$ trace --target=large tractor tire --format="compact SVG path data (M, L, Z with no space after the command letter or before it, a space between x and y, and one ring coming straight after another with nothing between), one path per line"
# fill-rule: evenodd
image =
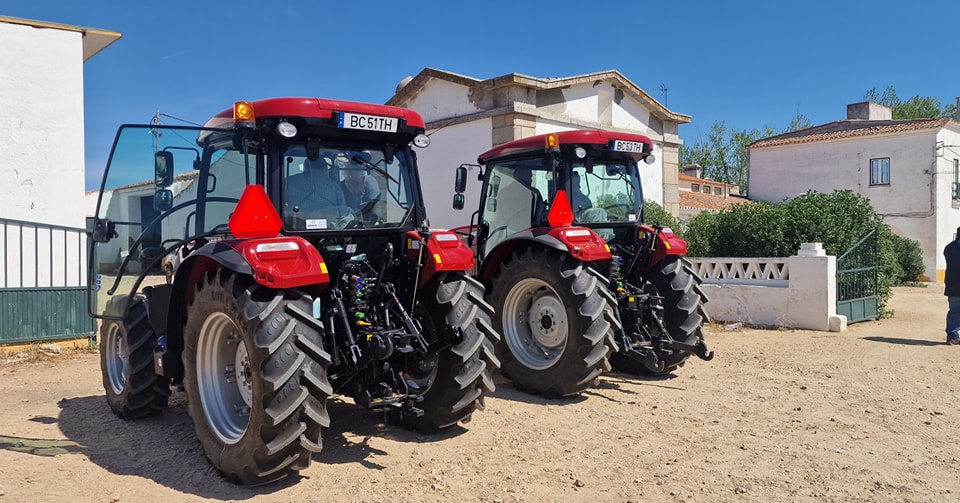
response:
M407 368L403 378L409 391L423 393L424 399L416 405L425 412L422 416L401 418L403 423L426 434L454 427L457 423L469 421L474 410L483 409L485 395L496 390L492 374L499 366L494 347L499 338L491 323L493 308L483 298L483 286L476 280L458 272L447 272L431 280L422 291L415 313L421 323L425 338L431 342L443 337L449 326L463 328L463 340Z
M604 280L596 271L566 254L550 249L527 248L514 254L493 279L489 300L496 309L493 326L501 330L502 340L496 345L502 373L521 389L550 398L573 395L589 387L598 376L611 369L607 357L614 348L610 320L615 319L611 305L605 298Z
M703 339L703 324L710 320L703 306L707 299L700 287L702 280L692 269L689 262L685 258L670 254L659 265L647 275L647 282L644 286L645 291L662 297L663 324L673 340L688 344L694 344ZM637 375L653 376L671 373L684 364L692 353L668 350L657 354L664 366L660 372L652 371L628 354L615 354L610 360L616 370Z
M246 485L258 485L278 480L307 467L313 454L321 450L321 429L330 425L325 400L333 391L326 375L331 356L322 348L322 323L311 317L312 303L309 297L296 290L274 290L255 283L250 276L222 269L208 272L196 290L187 310L187 320L184 331L184 385L188 400L188 410L205 453L213 466L233 482Z
M169 381L162 376L155 374L153 353L158 339L147 317L147 310L142 298L134 298L122 322L114 320L104 320L101 327L100 344L100 359L103 383L108 404L116 415L124 419L133 419L160 413L167 405L170 394Z

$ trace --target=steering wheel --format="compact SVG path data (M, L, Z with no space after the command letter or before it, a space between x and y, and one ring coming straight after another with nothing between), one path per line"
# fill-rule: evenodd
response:
M626 211L632 210L633 209L633 205L625 203L617 203L606 206L605 206L601 208L609 212L609 210L616 208L622 208Z
M336 218L332 219L332 227L336 229L347 229L362 228L364 225L362 221L362 215L356 210L348 206L337 206L326 212L336 214Z

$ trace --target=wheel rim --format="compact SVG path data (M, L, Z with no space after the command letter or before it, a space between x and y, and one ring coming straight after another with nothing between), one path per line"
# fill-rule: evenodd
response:
M197 382L201 403L210 429L223 442L229 444L237 442L244 434L248 425L252 400L253 372L246 347L238 327L230 317L223 313L214 313L206 319L200 331L197 353Z
M126 341L120 331L120 325L117 323L109 323L104 339L103 343L106 354L106 361L108 382L112 392L117 395L123 392L126 381L126 375L128 366L127 355L127 346Z
M538 279L531 278L520 281L511 289L506 298L503 309L503 336L512 355L522 364L530 369L541 370L551 367L562 355L567 342L569 324L564 304L560 296L546 283Z

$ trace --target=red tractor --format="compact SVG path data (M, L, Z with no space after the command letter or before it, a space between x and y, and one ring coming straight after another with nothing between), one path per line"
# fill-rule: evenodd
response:
M549 397L570 395L584 390L603 371L613 369L638 375L659 375L678 369L692 353L708 361L713 355L704 343L702 326L708 317L702 306L708 300L699 287L701 280L683 257L687 244L666 227L644 224L639 161L653 162L651 141L646 136L602 131L569 131L535 136L502 144L478 156L483 184L479 210L473 215L469 228L457 228L479 257L477 277L486 286L487 300L495 307L494 326L503 336L496 346L502 373L523 389ZM454 208L462 209L467 170L465 166L458 168Z
M499 336L491 326L492 307L483 300L483 286L467 274L474 266L473 254L454 233L428 231L413 146L427 146L422 117L408 109L311 98L279 98L237 103L199 127L124 125L119 129L103 179L95 217L90 218L90 311L101 323L101 363L107 402L116 414L126 420L158 413L166 407L172 389L183 390L199 441L210 463L230 480L247 485L265 484L305 469L321 446L321 429L329 425L326 399L341 394L395 421L425 431L446 429L468 420L494 386L490 373L498 367L493 347Z

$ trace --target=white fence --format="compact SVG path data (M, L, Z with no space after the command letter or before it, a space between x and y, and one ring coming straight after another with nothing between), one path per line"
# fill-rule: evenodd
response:
M693 268L704 280L702 287L709 299L706 309L712 320L722 322L741 322L753 325L828 331L841 331L846 329L846 317L836 313L836 257L826 255L820 243L803 243L796 256L785 258L688 258L693 264Z

